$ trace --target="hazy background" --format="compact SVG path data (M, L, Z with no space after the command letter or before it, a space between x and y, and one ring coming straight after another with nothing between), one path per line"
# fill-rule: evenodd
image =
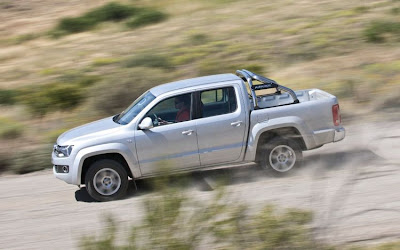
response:
M19 182L7 176L11 173L21 174L52 167L50 160L51 148L60 134L73 127L120 112L144 91L156 85L182 79L218 73L234 73L236 69L244 68L269 77L295 90L307 88L319 88L335 95L339 98L344 126L350 128L342 148L337 144L335 153L321 158L322 166L333 160L346 180L355 176L353 171L348 172L342 167L368 166L372 172L375 166L369 166L372 158L381 164L387 164L383 159L396 160L394 165L384 165L383 171L395 171L398 167L398 144L388 138L398 138L400 95L400 0L367 1L363 0L310 1L218 0L158 0L104 1L96 0L0 0L0 172L7 187ZM256 181L246 188L250 191L257 190L251 197L241 199L248 203L273 202L282 198L281 203L301 207L308 203L303 199L278 195L273 198L257 198L268 190L256 189L268 185L279 190L284 180ZM3 191L1 198L11 202L3 206L4 221L22 214L18 209L24 207L19 198L25 192L22 187ZM31 197L39 206L40 219L46 215L50 200L54 201L54 208L62 214L66 201L60 199L55 190L41 189L41 195L50 194L43 203ZM82 214L82 224L62 227L65 234L76 239L69 228L94 223L86 228L89 233L100 224L94 215ZM47 228L41 228L51 238L40 240L43 235L32 235L32 241L38 249L55 239L50 235L57 228L59 221L52 221ZM32 219L32 211L27 209L24 220L19 221L22 229L28 220L32 225L25 228L25 234L15 227L17 233L3 232L15 237L31 233L36 224ZM391 178L377 195L377 199L398 188L397 180ZM398 229L391 224L398 216L390 217L373 231ZM322 206L310 206L322 215L336 207L328 202ZM38 180L65 188L66 184L43 176ZM27 181L30 189L38 179L34 176L17 178L20 182ZM138 203L140 198L107 205L114 209L121 204ZM309 182L309 172L288 180ZM13 237L7 237L8 246L19 248ZM361 188L367 202L373 191ZM338 183L340 194L341 174L335 174L332 178ZM83 206L74 200L69 206L77 210ZM72 193L75 187L67 186L63 198ZM302 184L294 184L289 190L302 190ZM353 238L341 237L343 242L351 243ZM365 229L374 222L358 225ZM240 171L233 174L239 174L238 181L243 177ZM70 239L68 247L76 246ZM325 236L334 235L327 229ZM331 153L333 149L328 147L325 153ZM395 196L386 198L391 201L396 200ZM91 204L91 211L99 208ZM67 217L71 224L75 217ZM242 188L232 188L235 193ZM314 183L326 183L321 179ZM331 223L336 217L328 217ZM313 190L309 197L315 197ZM386 138L384 142L377 139Z
M153 86L170 81L211 74L233 72L237 69L245 68L267 76L293 89L320 88L339 97L344 120L355 119L356 115L364 115L399 110L400 84L400 2L395 0L363 1L267 1L255 0L245 1L223 0L208 1L200 0L191 1L175 0L154 1L144 0L115 2L88 0L57 1L53 0L1 0L0 8L0 171L26 172L50 166L47 155L41 158L37 152L47 152L59 134L70 128L93 120L120 112L145 90ZM27 155L36 155L32 169L25 167ZM12 160L16 154L19 161Z

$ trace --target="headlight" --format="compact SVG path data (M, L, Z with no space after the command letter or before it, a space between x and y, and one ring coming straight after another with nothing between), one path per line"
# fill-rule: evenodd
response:
M57 157L61 157L59 158L65 157L69 157L71 153L73 147L72 145L64 146L54 145L53 150Z

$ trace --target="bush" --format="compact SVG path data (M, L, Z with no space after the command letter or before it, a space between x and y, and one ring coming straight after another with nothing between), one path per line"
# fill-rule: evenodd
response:
M59 111L66 111L68 112L81 104L86 97L83 92L86 89L101 80L101 77L94 75L87 75L77 72L68 72L58 77L58 82L40 86L33 90L30 88L26 88L18 90L15 95L15 101L25 105L29 108L29 110L34 116L41 117L50 112Z
M4 118L0 118L0 138L3 139L15 139L21 136L23 132L23 126L18 123L18 122Z
M391 14L395 15L399 15L400 13L400 8L398 7L394 7L396 8L392 8L390 11Z
M136 8L128 5L124 5L114 2L112 2L88 12L81 16L72 18L70 17L61 19L55 29L50 32L50 35L56 38L68 34L86 31L92 29L101 22L112 21L117 22L132 17L127 23L128 26L133 28L165 20L166 16L164 13L152 9Z
M96 21L90 18L84 17L77 17L75 18L65 18L61 19L56 29L63 31L66 33L76 33L86 31L93 28L97 23Z
M147 53L143 53L132 57L126 60L125 63L125 67L147 67L162 68L166 68L166 69L171 67L171 63L169 61L167 57L160 55Z
M25 42L33 40L39 37L39 35L37 34L29 33L27 34L23 34L16 37L14 39L15 44L21 44Z
M68 85L78 85L81 87L87 87L92 85L101 80L101 77L97 75L87 75L80 73L82 72L77 72L71 71L73 72L68 72L58 77L57 80L62 83Z
M121 60L117 58L98 58L94 60L92 64L94 66L103 66L117 63Z
M63 18L56 27L54 31L53 36L59 36L65 34L72 33L76 33L86 31L91 29L99 23L107 21L119 21L133 15L137 10L131 6L123 5L116 3L109 3L101 7L95 9L86 13L82 16L73 18Z
M164 21L167 17L168 16L164 13L156 10L147 9L142 11L126 22L127 26L131 28L135 28L155 23L158 23Z
M385 35L393 35L399 37L400 37L400 22L382 21L375 21L368 25L364 30L364 35L365 37L368 42L379 43L385 42L385 39L386 41Z
M111 2L101 7L95 9L85 14L84 17L91 19L98 23L100 22L111 21L120 21L129 17L135 14L138 10L138 9L131 6L123 5L115 2Z
M204 248L204 242L218 249L323 249L326 247L315 243L308 225L312 219L311 212L295 209L291 209L278 213L274 206L267 206L257 214L252 215L244 205L226 201L224 192L217 190L211 202L199 202L188 198L177 189L163 186L161 193L144 200L144 217L141 224L132 226L130 235L126 243L118 245L115 241L117 229L117 224L113 219L108 219L108 229L98 240L94 237L86 237L81 242L81 249L140 249L199 249Z
M79 85L75 84L55 83L51 84L48 84L40 87L35 91L24 90L25 94L20 97L21 102L26 105L35 116L41 117L45 115L46 113L59 110L62 111L69 111L74 108L80 104L84 97L82 93Z
M12 105L16 103L16 100L18 95L18 91L14 90L4 90L0 89L0 105Z
M41 170L52 167L51 159L52 145L45 145L38 148L34 149L20 151L15 154L9 169L15 173L19 174L23 174Z
M189 42L193 45L201 45L207 43L209 39L207 35L202 33L194 33L189 36Z

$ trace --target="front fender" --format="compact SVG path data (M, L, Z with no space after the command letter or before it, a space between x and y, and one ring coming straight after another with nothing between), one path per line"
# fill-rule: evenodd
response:
M85 148L81 149L77 154L74 161L74 166L73 170L74 172L72 182L78 185L80 184L81 177L83 164L86 159L93 156L105 154L110 153L117 153L123 156L127 163L131 171L134 178L137 178L141 176L141 174L137 159L136 158L131 151L126 145L119 143L107 143L109 144L104 144Z

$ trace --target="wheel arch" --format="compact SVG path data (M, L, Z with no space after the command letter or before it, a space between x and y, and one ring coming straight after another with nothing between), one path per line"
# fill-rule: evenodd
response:
M263 145L264 145L273 138L280 137L294 140L300 146L301 150L307 150L307 147L303 137L298 129L294 127L281 127L283 128L278 128L265 131L261 133L259 137L257 142L256 155L256 161L260 161L262 154L263 149Z
M85 174L87 173L87 169L91 164L97 160L104 159L113 159L121 163L124 167L128 174L132 178L136 178L141 177L141 173L138 162L135 155L131 151L126 145L119 143L109 143L85 148L80 150L77 154L75 158L73 172L74 170L73 179L74 177L73 183L77 185L84 184Z
M95 155L88 157L83 161L81 170L80 183L83 184L85 183L85 178L88 171L88 170L93 163L100 160L107 159L114 160L122 165L127 173L129 177L134 178L134 177L126 159L119 153L105 153L101 154Z

